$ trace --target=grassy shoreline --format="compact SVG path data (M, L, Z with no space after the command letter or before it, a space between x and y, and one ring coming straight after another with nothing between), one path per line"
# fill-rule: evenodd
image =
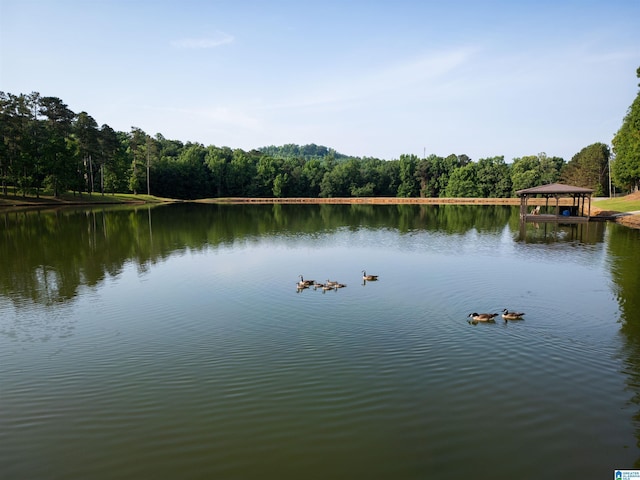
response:
M27 196L0 195L0 209L48 208L70 206L152 204L186 202L213 204L344 204L367 205L396 205L409 204L442 205L452 204L461 205L520 205L520 198L411 198L389 197L292 198L252 198L242 197L212 198L189 201L156 197L152 195L135 194L85 194L79 195L65 194L59 198L43 195L39 197ZM623 197L610 199L606 198L594 198L591 202L591 216L607 216L619 213L640 211L640 191ZM640 228L640 213L616 218L617 222L633 228ZM527 205L545 205L545 198L530 198ZM571 205L573 201L569 198L560 198L559 205Z

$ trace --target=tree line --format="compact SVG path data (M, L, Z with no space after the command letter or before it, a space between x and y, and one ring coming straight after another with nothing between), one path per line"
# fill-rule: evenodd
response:
M36 92L16 95L0 91L0 188L5 196L11 188L15 195L39 195L45 192L56 197L65 192L84 193L145 193L163 197L186 199L217 197L340 197L380 196L393 197L471 197L500 198L513 196L517 190L554 182L560 182L594 189L597 195L608 195L611 183L626 191L638 188L640 178L640 93L630 110L612 144L620 151L612 162L609 146L599 142L585 147L569 161L542 153L513 159L509 164L500 156L473 160L463 153L443 157L432 154L423 158L408 153L392 160L343 155L330 148L313 144L301 146L293 144L265 147L249 151L167 139L159 133L153 136L134 126L129 132L115 131L105 123L101 126L86 112L74 113L60 98L43 96Z

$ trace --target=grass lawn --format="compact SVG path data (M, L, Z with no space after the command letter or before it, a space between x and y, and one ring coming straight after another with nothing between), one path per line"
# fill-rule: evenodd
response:
M640 211L640 195L636 194L632 194L627 196L609 199L600 199L594 202L594 206L600 209L604 210L622 212Z
M81 195L74 195L68 192L61 195L57 198L50 195L45 192L38 197L31 195L23 196L19 193L16 197L12 192L7 195L0 195L0 206L25 206L83 204L116 204L139 203L160 203L174 201L174 200L157 197L150 195L140 194L136 195L132 194L106 194L94 193L91 195L84 193Z

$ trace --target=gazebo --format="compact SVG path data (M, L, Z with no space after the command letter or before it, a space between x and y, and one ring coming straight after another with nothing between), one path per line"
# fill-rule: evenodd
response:
M588 221L590 217L591 197L594 190L582 187L554 183L517 191L516 194L521 198L520 207L520 216L521 220L538 221L550 220L553 221L563 220L570 221ZM528 203L531 198L541 197L546 198L545 207L545 211L549 212L549 198L555 199L555 215L551 214L539 215L540 206L539 203L532 213L528 213ZM572 199L571 205L560 205L560 198L567 197Z

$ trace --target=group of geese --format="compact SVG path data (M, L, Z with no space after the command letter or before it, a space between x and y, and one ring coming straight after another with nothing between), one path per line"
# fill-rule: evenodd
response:
M305 280L303 275L299 275L299 280L296 284L297 291L300 292L305 289L312 288L315 290L319 289L324 292L328 290L337 290L348 285L335 281L328 280L324 283L320 283L313 280ZM481 313L473 312L467 316L472 319L468 323L476 324L480 322L489 323L494 323L498 313ZM501 315L505 322L511 320L522 320L525 314L524 312L510 311L506 308L502 311ZM362 278L364 283L368 281L378 281L378 275L367 274L364 269Z
M347 286L346 284L335 281L328 280L324 283L320 283L313 280L305 280L303 275L299 275L300 280L296 284L297 293L305 289L312 288L315 290L319 289L324 292L328 290L337 290L343 288ZM378 275L368 275L363 269L362 273L364 282L369 281L378 281Z
M479 322L495 322L494 318L498 316L498 313L477 313L475 312L468 315L468 317L472 319L468 322L475 324ZM512 320L522 320L525 314L524 312L510 311L505 308L502 312L502 317L505 321Z

